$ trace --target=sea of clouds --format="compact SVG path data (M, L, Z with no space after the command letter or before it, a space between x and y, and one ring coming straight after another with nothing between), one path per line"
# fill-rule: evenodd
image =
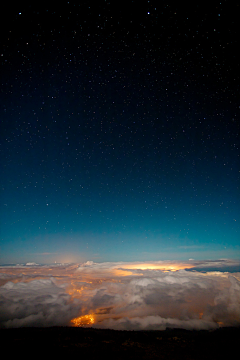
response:
M123 263L94 263L90 261L82 264L56 264L52 266L32 264L7 267L0 267L0 328L35 326L73 326L72 319L91 314L95 322L89 325L98 328L106 328L126 330L163 330L167 327L189 329L212 329L222 326L240 326L240 272L230 272L229 269L239 267L240 262L232 260L220 260L218 261L190 261L185 263L169 261Z

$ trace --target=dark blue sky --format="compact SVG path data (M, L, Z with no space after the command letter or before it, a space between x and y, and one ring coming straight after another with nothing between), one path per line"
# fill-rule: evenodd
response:
M240 203L239 184L240 164L239 159L239 108L238 7L225 2L210 4L207 9L201 5L194 5L186 10L179 5L175 7L164 2L145 1L140 10L137 1L119 5L111 1L99 1L97 5L90 1L81 3L67 2L57 6L25 6L4 12L5 25L2 36L0 113L1 123L1 228L0 263L28 261L46 263L54 261L76 261L86 259L97 261L117 261L231 257L240 258L239 207Z

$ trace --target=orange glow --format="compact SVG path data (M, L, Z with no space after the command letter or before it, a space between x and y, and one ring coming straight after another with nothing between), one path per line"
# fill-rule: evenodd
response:
M94 319L93 314L88 314L90 315L86 315L75 318L71 320L71 323L73 323L75 327L81 327L93 324L94 323Z
M83 288L77 289L73 288L75 289L69 290L68 289L68 294L72 296L73 295L80 295L82 292Z
M125 264L121 266L122 268L127 269L135 269L146 270L150 269L151 270L176 271L182 269L190 268L194 266L193 265L187 264L177 264L179 263L173 264L175 263L171 264L158 264L144 263L141 263L137 264Z
M200 314L199 312L199 319L202 319L203 313L202 311Z
M118 276L126 276L133 275L133 274L132 272L127 270L123 270L113 269L113 275Z

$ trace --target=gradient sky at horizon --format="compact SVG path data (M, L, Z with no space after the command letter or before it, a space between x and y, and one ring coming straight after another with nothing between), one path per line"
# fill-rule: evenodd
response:
M2 39L0 111L1 125L1 219L0 264L33 261L39 263L92 261L126 261L240 258L240 216L239 105L238 6L224 2L205 5L192 4L187 10L181 4L174 6L164 2L145 1L140 9L137 1L118 4L108 1L74 3L65 1L60 5L36 5L22 6L3 12L5 19Z

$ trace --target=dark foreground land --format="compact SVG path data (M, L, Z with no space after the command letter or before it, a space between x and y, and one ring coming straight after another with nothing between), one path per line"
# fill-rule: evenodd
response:
M60 359L70 355L75 357L75 359L99 359L99 358L116 360L121 359L166 359L170 360L179 359L189 360L196 359L237 359L239 355L240 332L240 328L223 328L213 331L191 331L175 329L171 329L164 331L125 331L103 330L88 328L54 327L50 328L31 328L9 329L1 329L0 334L2 354L8 354L10 357L22 355L26 357L35 357L44 356L44 359L59 356Z

